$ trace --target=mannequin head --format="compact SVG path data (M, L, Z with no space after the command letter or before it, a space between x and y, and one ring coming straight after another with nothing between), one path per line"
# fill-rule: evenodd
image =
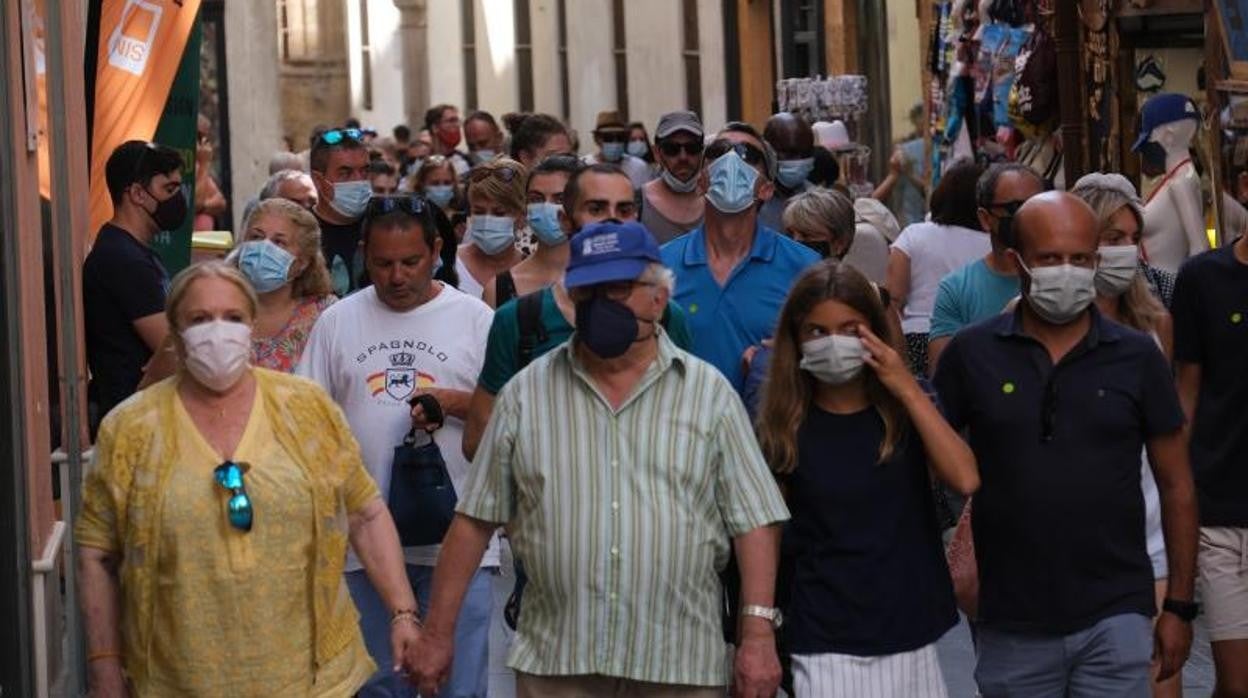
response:
M1141 154L1141 169L1151 177L1163 174L1187 157L1191 143L1195 135L1199 121L1199 112L1190 98L1176 93L1160 93L1148 99L1141 110L1141 130L1133 149Z

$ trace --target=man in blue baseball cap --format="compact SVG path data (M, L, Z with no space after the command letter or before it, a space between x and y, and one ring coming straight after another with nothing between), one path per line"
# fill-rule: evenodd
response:
M474 477L462 495L435 574L433 600L421 641L408 655L421 694L433 695L451 663L454 620L471 574L494 529L506 525L516 555L530 575L508 663L515 671L517 696L659 695L701 698L722 697L730 680L740 696L774 696L781 678L773 630L781 623L773 594L780 525L789 514L758 448L745 411L729 382L716 368L678 348L660 326L672 282L653 236L637 222L607 222L588 226L573 238L565 284L575 304L576 329L571 339L531 363L502 388L474 463ZM720 623L721 582L717 574L732 545L740 565L742 616L731 678L725 668L728 654Z

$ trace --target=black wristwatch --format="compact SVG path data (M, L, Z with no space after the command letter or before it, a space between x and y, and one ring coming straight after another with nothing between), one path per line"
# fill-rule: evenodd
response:
M1199 612L1199 604L1189 601L1182 601L1169 598L1165 598L1162 605L1162 610L1173 614L1183 621L1190 623L1195 620Z

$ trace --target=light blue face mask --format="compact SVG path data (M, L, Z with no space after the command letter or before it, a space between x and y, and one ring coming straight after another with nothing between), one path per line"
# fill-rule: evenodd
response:
M277 290L287 283L290 269L296 259L292 254L267 239L247 241L240 245L237 261L239 270L248 278L257 292L263 294Z
M706 196L710 204L721 213L730 214L741 213L755 203L755 187L759 175L757 171L749 165L732 149L708 165L708 172L710 185Z
M495 158L497 154L495 150L483 148L475 151L471 154L476 164L481 164L489 162Z
M627 145L627 153L635 157L642 158L650 150L645 140L630 140Z
M513 218L502 216L480 215L473 214L468 221L468 234L473 243L487 255L492 256L503 253L511 245L515 243L514 222Z
M371 183L367 180L340 182L333 184L333 199L329 202L332 208L344 217L354 220L362 216L372 195Z
M424 193L427 199L436 205L440 208L445 208L451 201L454 197L454 189L453 185L428 185L424 187Z
M778 164L777 179L786 189L795 190L799 188L806 182L814 167L814 157L794 160L780 160Z
M527 212L527 219L530 227L541 244L548 246L560 245L566 241L567 237L560 225L559 214L563 209L561 205L549 202L528 203Z
M602 151L603 159L608 162L617 162L621 159L625 152L626 144L619 142L606 142L602 144Z

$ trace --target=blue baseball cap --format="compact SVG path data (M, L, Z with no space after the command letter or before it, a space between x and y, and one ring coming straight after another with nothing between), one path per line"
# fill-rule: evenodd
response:
M1138 151L1149 139L1153 130L1162 125L1185 119L1200 120L1200 114L1193 101L1185 95L1177 93L1158 93L1149 98L1142 107L1140 131L1137 139L1132 147L1132 151Z
M605 222L588 225L571 239L570 259L565 278L565 287L574 288L604 283L638 279L650 264L660 262L659 246L649 231L638 222Z

